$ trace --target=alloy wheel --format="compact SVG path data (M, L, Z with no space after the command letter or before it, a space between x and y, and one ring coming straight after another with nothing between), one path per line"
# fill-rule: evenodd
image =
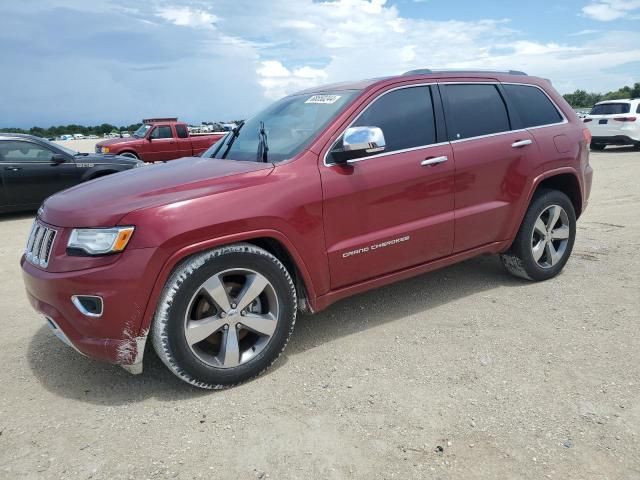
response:
M567 213L560 205L551 205L544 210L536 220L532 234L531 243L532 254L534 259L541 268L550 268L557 264L563 257L566 251L570 236L570 225Z
M219 368L233 368L248 362L265 348L274 334L278 323L279 307L274 287L264 275L249 269L230 269L218 273L212 276L199 287L191 299L185 314L184 330L187 343L195 355L206 364Z

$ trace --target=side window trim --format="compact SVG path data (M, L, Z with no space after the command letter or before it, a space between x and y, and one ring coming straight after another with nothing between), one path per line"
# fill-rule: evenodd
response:
M340 133L327 149L323 157L323 163L325 167L331 167L337 164L327 161L331 151L343 136L346 130L350 127L376 102L384 96L392 92L399 90L416 87L429 87L434 111L434 117L436 132L436 143L418 146L376 154L351 160L347 163L353 163L417 150L444 145L449 143L447 139L440 141L439 131L444 131L446 136L446 131L443 123L441 128L438 122L437 105L442 106L439 91L436 96L437 81L432 82L412 84L398 86L382 92L370 100L366 105L345 127L341 129Z

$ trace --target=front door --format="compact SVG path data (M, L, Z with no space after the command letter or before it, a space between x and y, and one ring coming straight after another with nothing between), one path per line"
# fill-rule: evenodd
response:
M153 128L148 137L149 145L147 145L145 149L144 160L149 162L170 160L176 158L176 141L173 135L171 125L158 125Z
M443 134L435 120L434 103L440 107L437 91L428 86L410 86L390 91L372 101L357 117L351 126L371 126L381 128L386 140L385 151L341 165L333 163L330 152L320 167L324 200L324 221L331 279L331 289L335 289L426 262L450 254L453 246L454 218L454 162L450 143L437 141Z

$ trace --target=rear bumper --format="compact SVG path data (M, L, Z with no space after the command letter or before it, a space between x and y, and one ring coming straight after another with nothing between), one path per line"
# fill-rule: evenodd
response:
M112 264L90 269L59 273L45 271L34 266L22 258L21 263L26 293L32 307L46 318L49 326L58 338L86 356L110 363L131 366L141 365L147 333L139 331L150 290L145 288L145 272L153 249L134 249L124 253L122 258ZM100 317L93 317L82 313L72 302L73 295L93 295L103 297L104 311Z
M614 135L612 136L593 136L591 142L591 143L595 144L616 145L628 145L638 143L640 143L640 136L637 138L633 138L627 135Z

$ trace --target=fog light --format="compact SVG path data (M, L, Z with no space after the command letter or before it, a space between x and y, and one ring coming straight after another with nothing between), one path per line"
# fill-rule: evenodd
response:
M70 298L75 307L84 315L90 317L96 318L101 316L103 312L103 301L100 296L82 295L75 295Z

